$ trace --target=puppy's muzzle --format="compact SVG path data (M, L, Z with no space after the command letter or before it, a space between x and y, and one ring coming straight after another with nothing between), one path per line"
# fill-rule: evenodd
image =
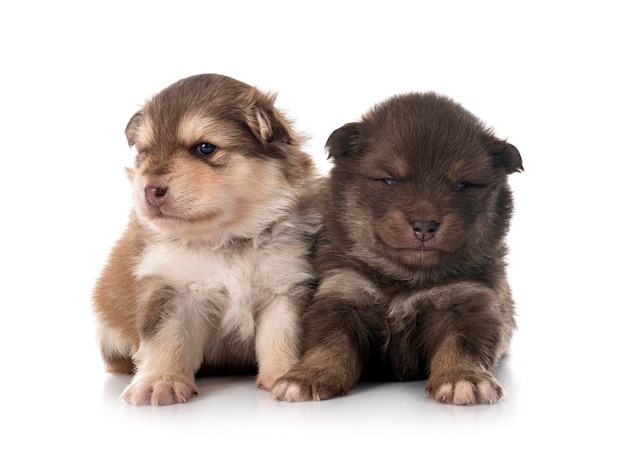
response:
M166 202L168 195L168 186L147 185L144 190L146 200L148 204L156 208L160 207Z
M415 237L419 240L423 242L427 241L433 238L436 232L440 225L440 223L435 220L414 220L411 224Z

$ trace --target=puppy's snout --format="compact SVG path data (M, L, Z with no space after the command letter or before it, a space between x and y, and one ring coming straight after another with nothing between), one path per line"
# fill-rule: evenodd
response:
M434 237L436 232L440 225L440 223L435 220L414 220L411 224L412 228L417 239L422 241L426 241Z
M158 208L164 204L167 198L168 192L168 187L163 185L149 185L144 188L146 200L151 206Z

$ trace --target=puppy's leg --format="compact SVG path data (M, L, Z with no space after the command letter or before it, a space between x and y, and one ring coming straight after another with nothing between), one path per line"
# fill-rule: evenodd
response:
M486 403L491 404L499 400L503 394L503 390L491 371L492 367L482 361L468 355L459 344L460 337L453 335L449 335L445 339L430 364L431 372L426 388L427 394L432 398L440 402L467 405Z
M137 345L132 346L132 339L124 337L121 333L110 327L103 325L99 326L99 334L101 355L105 363L107 372L118 373L133 374L135 370L134 364L132 360L133 351L137 351Z
M376 311L376 293L366 290L372 286L367 280L352 272L338 272L333 276L325 278L322 282L310 309L304 316L304 354L298 363L284 376L278 379L272 390L272 395L275 399L291 401L321 400L345 394L355 386L361 375L369 358L371 344L375 342L374 333L381 330L379 325L385 317Z
M426 338L434 339L429 346L433 352L429 361L429 377L426 388L427 394L434 399L441 402L465 405L485 403L494 403L502 397L504 391L493 374L493 369L506 350L510 336L510 327L497 309L497 304L489 291L481 291L471 295L464 295L464 300L456 301L453 308L435 313L423 332Z
M137 371L131 383L122 394L122 399L129 403L139 405L162 405L185 402L197 392L194 380L194 373L200 367L203 356L203 346L206 335L206 328L202 314L198 312L199 301L195 299L191 291L180 293L170 287L162 287L152 292L139 317L140 347L133 358L137 365Z
M354 325L358 323L358 312L353 309L347 309L343 312L328 312L319 315L313 314L321 323L344 324L346 328L325 328L321 325L307 335L305 342L311 346L304 354L301 360L282 377L277 380L272 390L272 397L279 400L294 401L321 400L346 394L356 384L364 367L368 351L368 342L362 340L354 330Z
M279 297L267 307L261 315L256 336L256 352L259 369L257 384L260 388L270 390L276 379L284 374L297 362L299 354L301 326L295 308L286 297Z

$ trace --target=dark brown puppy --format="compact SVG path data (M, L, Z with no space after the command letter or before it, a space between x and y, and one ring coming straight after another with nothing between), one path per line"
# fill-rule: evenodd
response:
M433 93L398 95L372 108L359 122L347 124L331 134L326 146L334 163L322 201L325 223L315 262L321 279L315 300L305 316L305 341L303 358L272 388L274 398L292 401L323 399L345 394L364 376L407 380L428 377L427 393L436 400L456 404L495 403L504 393L492 372L499 359L506 353L515 326L513 302L505 274L506 235L512 211L512 196L506 176L523 168L520 154L514 146L495 137L480 120L452 100Z

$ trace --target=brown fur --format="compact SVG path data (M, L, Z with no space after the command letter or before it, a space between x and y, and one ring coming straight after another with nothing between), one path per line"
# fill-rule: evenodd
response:
M293 401L328 398L347 393L362 378L409 380L428 377L427 393L437 400L458 404L491 403L502 397L502 389L493 375L494 367L506 352L515 326L514 307L505 273L505 239L512 211L512 198L506 175L523 169L518 149L493 135L476 117L448 98L433 93L398 95L372 108L359 122L347 124L328 137L327 149L334 162L321 202L325 224L315 259L320 282L314 301L305 315L304 355L298 364L275 384L273 397Z
M183 402L196 393L194 375L201 371L239 370L258 371L258 386L267 388L296 361L300 348L300 312L310 297L313 279L308 250L321 221L311 202L317 179L311 159L300 149L301 138L294 131L285 116L274 107L274 97L226 76L207 74L185 78L155 95L131 118L126 129L127 141L137 152L135 168L128 170L134 193L134 208L126 231L113 249L92 296L99 325L102 356L110 372L136 373L131 384L123 394L123 399L134 404L165 404Z

